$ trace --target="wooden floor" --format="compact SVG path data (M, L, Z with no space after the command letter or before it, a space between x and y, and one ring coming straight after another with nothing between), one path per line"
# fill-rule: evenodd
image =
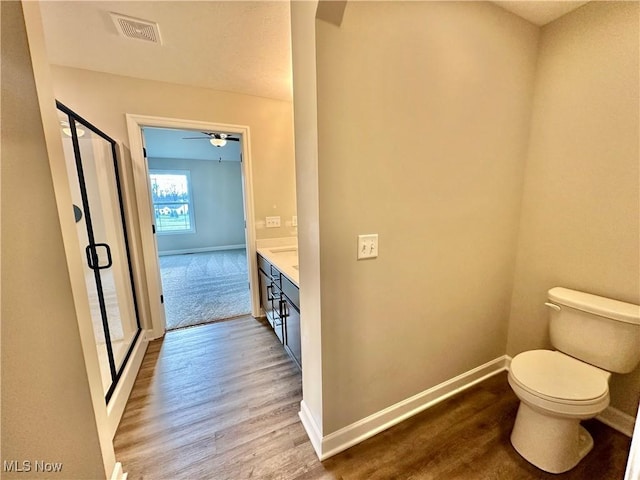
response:
M595 439L595 448L573 471L560 475L546 474L524 461L510 446L509 437L518 403L502 373L356 446L321 463L317 459L298 418L302 377L267 325L250 317L170 332L165 339L151 342L114 441L117 460L121 462L130 479L210 479L214 480L269 479L543 479L623 479L630 439L595 420L584 423Z

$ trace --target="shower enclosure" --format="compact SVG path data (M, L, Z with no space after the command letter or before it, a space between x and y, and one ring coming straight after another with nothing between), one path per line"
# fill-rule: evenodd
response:
M115 141L107 135L62 104L57 102L61 133L76 222L76 229L84 262L85 281L89 297L91 318L86 320L92 322L106 403L110 399L141 331L134 289L134 282L127 236Z

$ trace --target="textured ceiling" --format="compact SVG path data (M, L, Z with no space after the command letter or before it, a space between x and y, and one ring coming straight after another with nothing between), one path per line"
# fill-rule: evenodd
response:
M143 1L42 1L41 8L48 52L51 62L55 64L146 79L190 85L284 100L292 100L292 88L289 1L167 1L147 0ZM538 25L544 25L587 2L561 1L495 1L494 3ZM163 45L120 37L110 17L110 11L158 23Z
M46 42L51 63L61 65L139 78L206 87L214 89L286 100L292 99L289 3L285 1L146 1L43 1L41 7ZM158 45L138 40L126 39L118 35L108 12L113 12L158 23L163 44Z

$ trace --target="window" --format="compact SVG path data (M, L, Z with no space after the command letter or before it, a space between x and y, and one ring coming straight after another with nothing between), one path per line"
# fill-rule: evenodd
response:
M185 170L166 171L150 170L150 180L156 228L157 233L195 233L195 225L192 206L190 172Z

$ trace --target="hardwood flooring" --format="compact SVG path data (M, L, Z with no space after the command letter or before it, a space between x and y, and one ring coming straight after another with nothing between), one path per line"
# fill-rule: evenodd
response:
M546 474L522 459L511 447L509 437L519 402L508 386L505 373L499 374L324 462L319 462L298 417L302 377L266 323L247 317L242 318L170 332L165 337L150 344L114 442L117 460L121 462L130 480L189 479L235 480L250 479L314 480L407 479L579 479L622 480L631 439L594 420L584 423L596 441L594 449L573 471L559 475Z

